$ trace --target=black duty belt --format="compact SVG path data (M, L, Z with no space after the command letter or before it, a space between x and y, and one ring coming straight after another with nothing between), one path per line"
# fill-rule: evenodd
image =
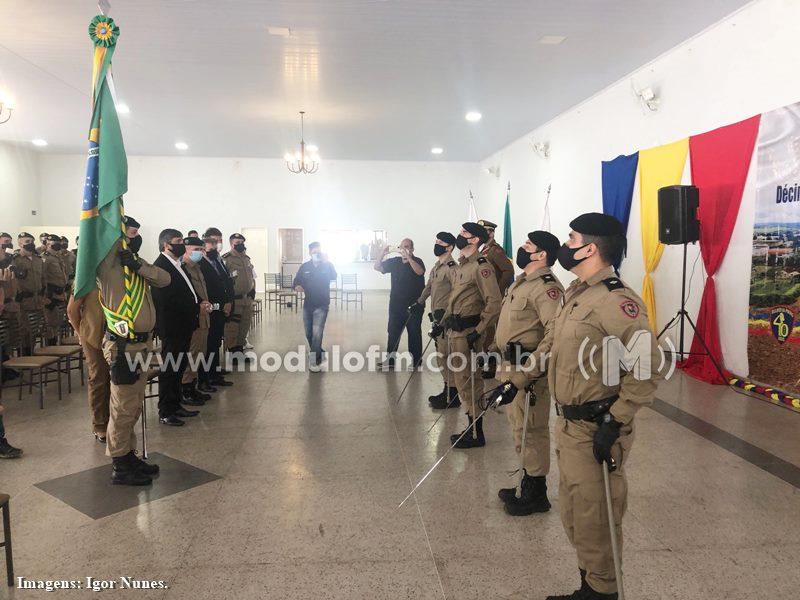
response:
M427 314L432 322L439 323L444 315L446 309L437 309Z
M506 348L502 353L503 359L510 362L514 365L518 366L524 364L533 351L528 349L517 343L512 342L507 344Z
M120 336L110 331L105 331L105 338L110 341L117 342L121 341L125 341L129 343L144 343L148 341L150 337L151 333L150 332L144 333L134 333L132 338L130 337Z
M36 295L32 292L17 292L16 297L17 301L20 301L24 299L30 298L35 296Z
M608 412L614 402L618 399L618 394L608 398L595 401L591 401L580 405L561 405L556 402L556 411L558 415L563 417L568 420L575 421L581 420L594 422L600 416Z
M460 316L462 315L450 315L445 320L445 324L446 329L459 332L471 328L477 327L481 319L480 315Z
M66 289L62 286L58 286L54 284L50 284L48 283L46 287L48 292L56 294L59 294L64 293L64 289Z

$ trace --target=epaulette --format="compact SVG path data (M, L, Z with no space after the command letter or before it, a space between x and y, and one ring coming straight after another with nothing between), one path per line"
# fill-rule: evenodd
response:
M451 267L456 266L456 262L454 260L450 260L447 264L447 266Z
M555 277L551 274L547 273L541 276L541 280L548 284L551 283L555 283L556 281Z
M479 264L487 263L488 261L487 259L481 256L481 257L478 258L477 261Z
M230 252L226 252L226 253L222 255L222 257L223 259L228 257L230 256Z
M609 291L613 291L619 289L625 289L626 286L624 284L619 278L615 277L610 277L603 280L602 279L602 283L606 286Z
M20 253L19 249L15 249L13 253L14 256L19 256L19 251Z

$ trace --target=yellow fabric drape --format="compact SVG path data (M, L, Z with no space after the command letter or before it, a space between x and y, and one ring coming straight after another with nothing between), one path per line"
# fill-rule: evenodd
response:
M642 286L642 297L647 308L649 321L652 330L657 332L656 306L652 275L659 263L665 247L658 240L658 190L663 187L680 184L688 152L689 139L685 138L673 143L640 151L639 158L641 222L643 254L645 273Z

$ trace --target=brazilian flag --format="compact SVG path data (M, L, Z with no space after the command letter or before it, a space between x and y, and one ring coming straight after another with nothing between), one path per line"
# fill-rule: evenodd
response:
M503 243L502 245L506 255L510 258L514 257L511 225L510 204L510 181L508 184L506 201L505 206L503 239Z
M74 288L75 298L81 298L96 288L96 269L123 233L122 220L123 211L122 197L127 191L127 160L114 99L111 65L119 30L112 18L98 14L89 25L89 35L94 44L92 114L89 135L89 146L79 234L80 238L80 248L78 252ZM126 288L129 284L130 274L126 273Z

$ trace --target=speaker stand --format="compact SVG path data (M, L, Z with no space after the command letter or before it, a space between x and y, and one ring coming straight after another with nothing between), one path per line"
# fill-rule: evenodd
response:
M667 330L671 328L677 319L679 322L679 349L675 354L679 355L681 362L687 356L696 355L709 357L722 381L727 383L728 379L724 371L714 356L710 351L702 335L698 332L695 324L686 309L686 291L687 259L688 243L684 241L683 248L682 279L681 294L681 304L680 308L670 321L666 324L656 338L660 340ZM695 337L700 341L705 351L703 352L688 352L684 350L684 333L686 320L692 329Z

